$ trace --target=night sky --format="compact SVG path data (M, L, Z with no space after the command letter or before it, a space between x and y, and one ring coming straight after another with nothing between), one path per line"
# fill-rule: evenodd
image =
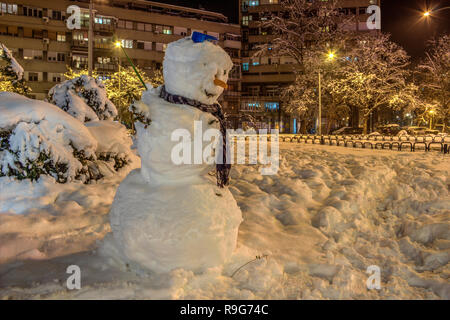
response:
M392 34L392 39L403 47L414 59L418 59L424 55L425 42L434 36L444 33L450 33L450 9L439 11L434 13L427 19L423 18L422 13L428 9L437 9L446 7L450 7L450 0L382 0L382 30ZM199 9L199 5L208 10L222 13L228 17L230 22L237 23L239 14L238 0L157 0L157 2L180 5Z

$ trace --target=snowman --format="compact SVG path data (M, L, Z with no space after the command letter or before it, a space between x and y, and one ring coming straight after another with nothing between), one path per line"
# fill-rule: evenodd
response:
M220 47L212 42L210 36L194 32L192 36L171 43L167 46L163 65L165 85L145 91L141 100L133 104L131 108L139 120L136 124L138 152L141 158L141 168L131 172L119 186L110 212L111 236L116 252L131 266L160 273L167 272L179 268L200 272L208 268L221 265L230 258L236 246L239 225L242 221L242 213L228 188L230 166L224 161L217 161L216 165L207 163L177 164L172 159L174 147L181 142L173 140L172 133L181 128L189 133L188 137L193 140L195 127L200 123L203 130L218 129L225 136L224 116L217 100L227 85L228 76L233 64L227 53ZM223 160L226 160L226 140L222 138L215 141L214 148L223 147ZM202 148L212 142L202 141ZM196 152L192 143L192 155ZM215 171L215 178L210 174Z

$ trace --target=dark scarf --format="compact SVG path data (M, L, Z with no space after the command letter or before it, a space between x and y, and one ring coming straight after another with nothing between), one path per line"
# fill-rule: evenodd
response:
M195 100L176 95L171 94L166 91L165 86L161 87L160 97L168 102L176 104L184 104L189 105L198 109L204 112L207 112L211 114L219 121L220 125L220 131L222 135L223 151L223 164L216 163L216 173L217 185L222 188L229 184L229 177L231 166L232 165L227 163L226 133L226 129L225 118L221 107L219 104L207 105Z

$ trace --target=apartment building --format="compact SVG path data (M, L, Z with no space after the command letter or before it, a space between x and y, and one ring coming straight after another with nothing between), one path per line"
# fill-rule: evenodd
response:
M251 58L257 50L257 46L272 41L274 36L261 29L259 24L262 20L270 18L271 14L281 11L280 0L240 0L240 20L242 36L242 48L241 52L242 62L242 87L240 112L244 114L251 114L255 120L253 123L243 123L244 126L249 125L257 128L278 129L282 132L291 133L296 133L298 128L298 120L283 111L283 100L280 94L283 88L294 81L295 77L292 71L295 61L288 57L279 57L265 56L257 58ZM380 0L340 0L338 3L341 11L346 15L353 15L355 23L350 28L355 31L368 32L366 23L369 16L366 11L371 4L380 5ZM326 124L326 118L321 123Z
M134 63L148 72L161 68L165 49L168 43L189 35L196 30L219 38L219 43L232 57L235 67L230 75L229 87L221 97L221 102L225 110L230 116L231 125L236 126L238 117L241 85L241 66L240 55L241 43L240 26L228 23L227 17L218 13L148 1L136 0L94 0L94 47L93 66L102 77L108 77L110 73L116 71L121 63L123 67L129 63L119 48L115 48L114 41L120 40L127 53ZM32 95L38 99L44 99L52 86L64 79L63 75L69 66L75 69L88 68L88 58L89 0L0 0L0 41L12 50L14 55L24 68L26 79L33 90ZM66 23L71 14L67 12L67 7L75 5L81 8L81 29L69 29Z

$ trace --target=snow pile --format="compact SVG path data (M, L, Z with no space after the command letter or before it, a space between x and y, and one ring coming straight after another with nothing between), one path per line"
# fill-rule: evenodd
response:
M49 101L79 120L83 122L103 120L113 120L118 114L117 110L113 103L107 98L105 87L102 81L86 75L81 76L70 80L67 80L53 87L49 92Z
M131 149L133 142L125 126L117 122L104 120L102 121L95 121L84 123L93 137L97 140L98 144L96 151L97 158L104 164L108 163L113 170L109 170L110 174L115 174L116 171L133 161L137 161L131 151ZM103 169L102 176L107 175Z
M20 180L27 179L34 181L38 180L41 175L48 175L54 178L58 183L64 183L76 180L87 182L112 175L127 164L135 160L131 152L132 141L123 125L109 121L99 121L95 123L88 123L87 126L55 106L45 102L26 98L18 94L3 92L0 96L0 157L0 176L13 176Z
M1 55L3 59L9 62L9 66L8 64L7 70L15 74L17 79L19 81L23 79L24 70L23 68L17 61L13 56L8 48L1 43L0 42L1 51Z
M95 239L101 239L110 230L107 215L119 181L102 180L98 185L60 185L67 190L50 189L42 194L29 195L28 202L48 202L48 207L26 211L28 215L0 215L0 257L7 257L11 263L0 263L0 297L18 299L140 299L419 299L450 299L450 287L448 280L450 213L450 164L443 155L432 153L416 153L281 143L280 169L277 175L261 177L258 166L236 164L232 170L231 190L245 218L239 230L237 250L225 265L196 273L181 268L167 273L136 275L120 263L111 262L93 251ZM73 264L80 266L83 278L81 290L67 290L65 286L67 276L66 267ZM381 290L368 290L366 284L369 275L365 272L370 265L379 265L381 273ZM1 184L0 200L4 192L22 194L21 188L6 184ZM8 204L23 203L23 198L10 198Z

